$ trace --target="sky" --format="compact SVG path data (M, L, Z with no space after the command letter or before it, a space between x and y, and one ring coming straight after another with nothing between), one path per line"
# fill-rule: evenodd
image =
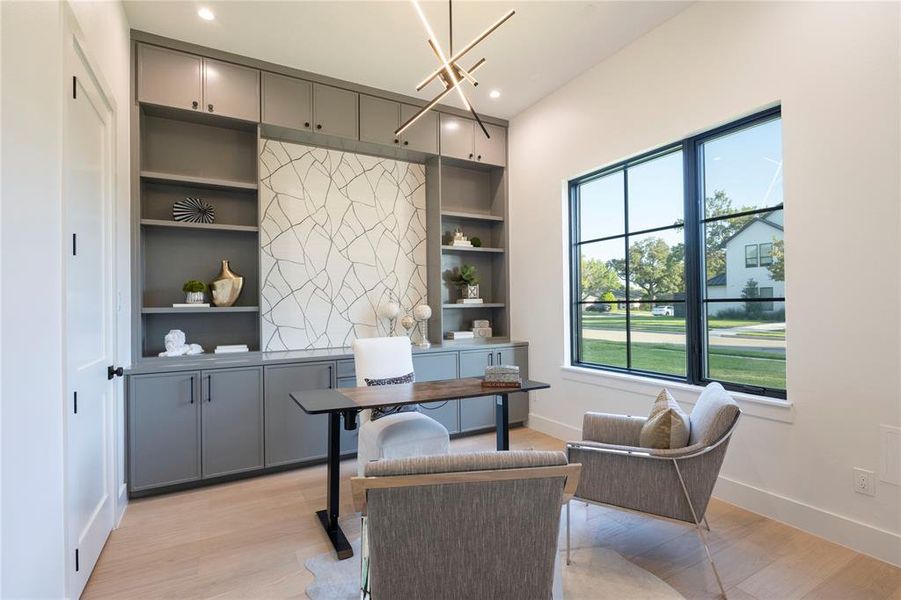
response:
M705 196L712 196L717 189L725 191L736 209L744 207L760 208L782 204L782 154L781 121L777 119L710 140L702 144ZM681 150L628 169L629 207L629 231L637 231L670 225L683 216L683 158ZM623 234L625 229L624 187L626 175L621 171L581 185L581 239L592 239ZM622 239L583 245L583 253L588 257L606 260L624 257L624 243ZM684 233L681 228L646 235L660 237L672 245L683 241Z

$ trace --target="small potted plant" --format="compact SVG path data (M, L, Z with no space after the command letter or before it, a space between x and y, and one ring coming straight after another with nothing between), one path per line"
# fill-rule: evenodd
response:
M191 304L199 304L204 302L204 294L207 288L206 284L198 280L188 280L183 286L183 291L186 295L186 303Z
M467 300L476 300L480 298L479 291L479 284L480 278L475 266L465 264L455 270L450 279L450 282L461 290L462 299Z

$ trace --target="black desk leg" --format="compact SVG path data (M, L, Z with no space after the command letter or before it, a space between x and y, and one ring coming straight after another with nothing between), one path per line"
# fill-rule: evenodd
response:
M338 560L343 560L353 556L352 548L338 524L339 508L340 462L340 413L330 411L329 417L327 470L327 509L318 511L317 514L325 530L335 549Z
M496 419L497 451L505 451L509 450L509 424L508 395L506 394L495 396L496 406Z

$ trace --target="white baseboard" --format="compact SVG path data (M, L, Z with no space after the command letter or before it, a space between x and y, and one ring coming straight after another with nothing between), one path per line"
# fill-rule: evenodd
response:
M750 511L789 525L886 562L901 566L901 535L872 526L790 498L721 476L718 481L714 491L715 497Z
M127 488L127 484L122 483L119 487L117 496L115 522L114 528L118 528L125 513L128 505Z
M715 497L734 505L802 530L886 562L901 566L901 535L872 526L762 489L720 476L714 491ZM577 440L581 438L581 430L564 423L535 414L529 414L529 428L562 440Z
M528 427L537 431L561 440L569 440L576 441L581 439L581 429L566 424L561 422L532 413L530 413L528 419Z

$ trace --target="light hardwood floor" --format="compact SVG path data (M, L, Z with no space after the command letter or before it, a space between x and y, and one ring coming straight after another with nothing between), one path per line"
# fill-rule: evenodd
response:
M314 467L131 502L120 528L112 533L85 591L84 598L302 598L312 578L304 566L305 560L330 548L313 512L325 504L325 466ZM708 511L711 547L731 600L780 600L792 598L837 600L876 599L901 600L901 569L720 501L713 501ZM572 509L594 511L592 522L602 517L601 540L623 556L668 582L687 598L716 598L717 587L694 531L685 525L617 510L579 504ZM512 449L563 449L561 441L528 429L511 431ZM452 441L453 452L493 449L494 433ZM342 462L342 514L352 514L349 478L356 472L354 460ZM349 518L345 527L349 538L359 535L359 519Z

